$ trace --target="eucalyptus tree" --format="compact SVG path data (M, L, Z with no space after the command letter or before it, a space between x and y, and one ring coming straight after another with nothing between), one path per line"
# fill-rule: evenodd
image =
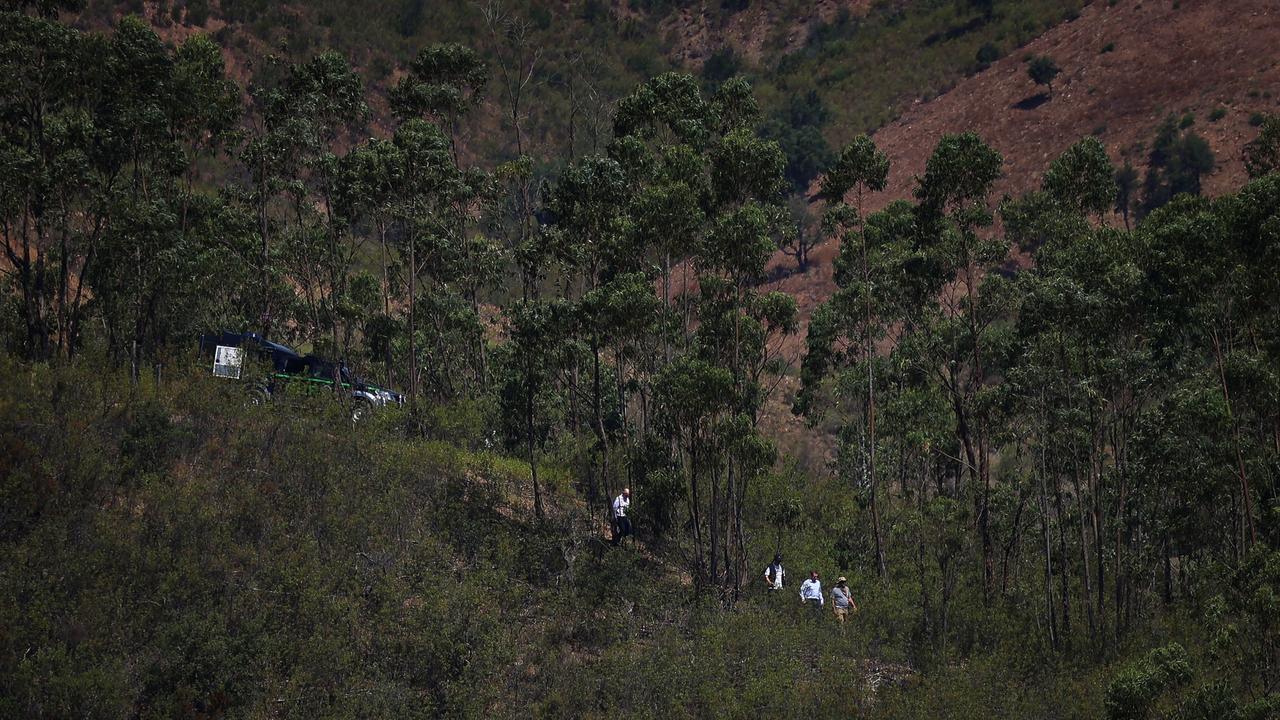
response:
M175 49L166 45L144 21L132 17L124 19L104 47L98 69L102 79L94 105L95 143L91 159L103 213L97 225L101 237L94 265L81 273L81 281L91 284L96 303L101 307L110 350L117 357L126 349L135 373L144 353L163 343L172 331L190 335L201 292L208 292L208 278L228 274L228 264L245 252L240 234L210 226L221 218L223 201L194 189L198 161L224 151L235 139L240 107L238 88L226 76L220 52L205 36L194 36Z
M1132 501L1135 480L1130 457L1137 425L1156 377L1149 371L1152 349L1142 327L1141 310L1137 303L1143 278L1137 266L1137 247L1129 234L1102 229L1090 229L1065 243L1040 252L1036 269L1025 278L1019 330L1024 353L1006 381L1030 412L1028 433L1039 445L1033 474L1039 477L1040 504L1052 504L1059 528L1057 566L1063 583L1061 620L1069 637L1070 612L1067 579L1078 566L1080 583L1079 604L1094 642L1107 642L1106 595L1108 562L1113 570L1116 618L1111 625L1113 637L1121 631L1126 594L1125 555L1134 525ZM1077 520L1078 558L1068 556L1066 532L1071 516ZM1064 498L1077 501L1074 509L1062 505ZM1055 561L1046 551L1046 568ZM1069 481L1069 494L1062 489Z
M729 371L733 381L731 412L718 421L719 457L709 468L708 545L710 552L710 581L723 584L728 602L737 599L745 573L745 548L742 515L748 485L772 464L772 447L761 437L756 421L769 389L763 384L763 372L780 372L776 339L795 330L795 303L788 297L761 293L758 288L788 222L784 204L786 160L776 142L762 139L751 128L758 113L748 85L740 81L723 85L711 102L716 122L706 154L710 193L702 239L692 263L698 275L698 326L694 334L693 353Z
M201 281L229 269L226 253L240 250L234 238L210 228L224 213L220 200L195 193L192 182L198 160L220 151L233 137L239 107L238 92L225 75L220 55L206 37L194 36L175 49L162 42L143 20L127 16L110 36L86 35L50 20L14 13L0 15L0 61L6 65L0 152L14 172L4 174L3 230L6 258L20 296L27 352L36 357L75 354L91 307L100 309L110 352L119 359L126 351L133 368L174 330L187 330L198 313L175 311L210 287Z
M1276 204L1274 178L1266 178L1251 185L1238 196L1213 202L1191 200L1177 201L1150 216L1143 227L1151 241L1149 268L1156 291L1168 298L1155 307L1170 361L1185 363L1183 372L1195 375L1200 382L1216 390L1229 434L1232 470L1236 481L1233 553L1237 556L1258 541L1258 491L1253 478L1275 476L1261 459L1264 447L1275 448L1275 420L1261 420L1275 411L1275 383L1262 368L1274 363L1275 344L1269 340L1277 314L1265 291L1275 288L1274 273L1250 271L1255 266L1267 267L1275 252L1275 242L1266 225L1275 222ZM1269 409L1255 414L1250 406Z
M1105 643L1108 638L1105 608L1108 554L1113 568L1114 610L1111 638L1119 636L1131 611L1130 579L1125 556L1132 542L1134 523L1132 498L1134 481L1129 454L1138 419L1154 380L1149 371L1152 349L1143 332L1140 308L1135 305L1141 279L1139 250L1132 236L1089 225L1080 226L1086 217L1100 218L1117 192L1117 176L1100 142L1088 137L1068 149L1051 167L1044 180L1044 188L1067 216L1078 219L1074 231L1053 239L1039 252L1037 273L1060 290L1070 290L1060 298L1072 304L1079 302L1054 330L1071 338L1057 353L1058 358L1079 357L1078 374L1064 368L1062 378L1081 383L1074 394L1080 407L1087 408L1086 472L1096 580L1095 605L1100 639ZM1112 528L1111 538L1105 538L1108 522Z
M610 434L605 425L605 386L606 316L596 312L599 302L586 302L587 297L594 297L616 272L623 271L634 256L629 250L629 220L626 214L627 184L622 166L612 158L588 156L570 165L547 195L546 208L554 222L548 231L552 250L564 269L564 297L578 305L582 338L589 349L591 366L590 425L595 439L593 476L588 485L589 500L599 500L609 483Z
M465 262L481 271L462 274L455 278L471 307L472 321L479 323L481 290L495 279L494 259L497 249L490 239L470 227L477 208L468 203L483 198L490 201L491 191L479 192L480 186L489 182L480 178L480 171L464 161L462 152L467 119L484 100L489 81L489 67L478 52L470 47L456 43L430 44L422 49L410 64L408 72L390 92L392 110L402 122L416 118L433 122L447 134L455 167L471 175L477 193L459 197L451 215L457 224L453 235ZM472 349L478 364L478 382L483 387L487 385L486 343L483 334L474 334ZM520 186L520 225L521 241L527 239L529 232L529 213L528 180L524 179Z
M240 87L228 77L220 48L208 35L192 35L174 50L172 78L172 100L166 110L171 137L181 144L185 156L183 180L188 197L194 192L197 172L202 162L229 151L241 138L240 126L243 110Z
M745 557L742 516L746 490L751 480L772 465L772 450L755 425L767 391L762 382L765 369L779 373L777 347L770 347L770 339L795 331L795 300L781 293L760 294L754 287L763 279L766 263L776 249L776 233L782 221L782 209L752 200L719 215L707 233L699 257L698 323L693 354L714 366L728 370L734 384L723 415L715 421L718 457L708 457L702 472L710 486L708 513L709 578L717 583L723 579L735 599L743 578Z
M1155 348L1150 366L1161 375L1163 387L1138 425L1143 441L1133 443L1138 479L1138 508L1155 533L1161 592L1167 603L1191 593L1198 568L1210 564L1233 565L1244 562L1263 544L1274 543L1277 533L1273 510L1277 501L1276 457L1280 457L1280 384L1274 369L1277 365L1275 289L1276 236L1272 229L1280 215L1280 184L1271 176L1252 182L1239 193L1212 202L1190 198L1178 199L1149 216L1137 231L1143 240L1145 325Z
M819 309L811 326L802 376L805 384L802 407L827 372L849 373L860 360L865 381L863 399L865 428L862 437L864 461L862 483L869 493L876 569L882 578L887 572L877 489L874 361L876 343L895 314L890 308L896 264L900 261L897 243L903 239L892 224L877 222L874 230L863 225L863 204L866 193L885 189L890 161L864 134L847 145L822 180L819 197L829 204L823 220L824 229L842 242L834 271L839 291ZM858 344L856 351L834 350L832 344ZM853 205L845 199L853 193ZM831 367L833 359L840 367Z
M590 156L574 160L544 194L547 250L559 272L558 284L563 298L577 305L579 322L573 343L582 345L583 354L569 353L563 384L568 397L570 430L577 431L579 398L585 398L593 440L590 479L587 490L593 501L612 485L611 459L616 431L638 427L641 435L656 423L649 401L657 395L648 387L656 373L675 356L672 340L672 269L692 253L702 231L709 176L703 153L714 129L715 114L690 76L668 74L649 80L619 102L614 118L615 139L608 148L608 157ZM662 304L649 303L652 258L660 264ZM584 392L579 382L581 359L589 364L590 388ZM687 344L691 337L691 307L686 303L684 335ZM638 423L628 421L633 397L640 400ZM651 341L661 341L661 352L650 354L638 349ZM687 264L684 289L690 287Z
M555 374L565 362L565 340L572 334L574 309L567 301L552 300L522 300L506 310L510 340L500 351L505 361L496 363L505 370L500 388L499 402L503 410L503 426L510 446L522 446L529 464L535 517L540 520L545 517L543 495L539 475L540 452L554 430L554 423L563 416L563 399L554 392L553 381Z
M335 351L344 350L335 307L346 290L348 268L357 248L349 239L337 208L340 176L335 143L349 137L367 114L362 81L343 55L326 51L303 63L286 66L267 64L250 89L252 111L249 135L240 159L249 170L251 185L250 200L258 212L263 290L263 328L268 331L275 325L278 302L300 304L301 320L311 336L319 340L326 331ZM289 298L278 285L287 276L300 291L300 298Z
M398 145L391 140L373 138L354 148L340 159L338 191L335 199L337 212L354 233L371 231L378 241L380 312L366 320L363 338L372 358L383 361L387 384L395 384L394 338L403 335L403 329L392 306L392 299L401 297L404 280L404 261L398 256L392 237L401 232L397 214L397 190L403 182L404 158Z
M794 304L784 297L760 293L758 288L787 225L783 201L785 160L776 143L761 140L753 130L759 112L748 84L738 78L727 82L709 99L693 77L669 72L644 83L619 102L609 154L620 170L625 217L618 240L628 262L615 262L617 276L598 284L602 296L627 297L650 315L648 334L662 337L661 359L641 365L621 357L616 372L633 377L639 390L641 427L650 423L668 443L669 467L677 468L687 486L692 536L697 550L694 577L724 588L728 602L735 598L744 573L745 550L741 514L748 482L772 462L755 425L766 390L764 376L778 370L778 336L794 330ZM708 381L728 377L730 393L711 407L675 411L664 403L686 401L688 393L663 386L696 376ZM640 273L649 273L655 262L661 304L641 303ZM674 343L667 338L671 327L679 329ZM647 408L649 382L655 409Z
M706 220L705 200L710 191L704 167L694 151L686 144L661 149L648 176L638 180L639 187L631 199L632 228L637 246L653 253L658 261L664 317L673 318L673 271L679 260L688 258ZM662 337L664 359L669 362L672 358L673 349L670 332L663 332ZM688 289L687 277L683 288Z
M974 133L944 136L931 155L916 190L920 244L927 261L919 266L918 280L932 291L923 295L930 306L921 315L927 325L922 337L928 340L919 347L928 356L923 362L935 371L950 397L956 417L956 433L964 452L964 468L970 482L982 555L984 597L990 598L994 577L993 552L989 512L991 481L991 434L985 390L989 389L992 357L987 352L995 322L1005 315L1000 302L984 303L983 280L1000 277L991 273L1006 257L1007 249L1001 240L980 232L994 222L987 198L1000 172L1003 159ZM998 299L1005 300L1009 297L1003 292Z
M392 139L400 158L391 210L400 228L397 240L398 250L405 263L407 299L407 347L411 393L417 395L426 369L429 389L435 394L449 396L459 393L472 379L482 381L482 360L457 348L478 348L483 340L483 329L476 311L455 288L469 272L481 277L490 263L480 263L468 252L465 233L479 210L478 203L488 191L490 180L485 172L463 170L456 166L448 139L439 127L419 118L400 125ZM423 329L429 330L426 345L419 345ZM418 325L424 308L427 327ZM426 288L418 287L421 280L426 280Z
M342 178L336 149L337 141L348 136L369 112L363 98L363 82L341 54L326 51L304 64L292 66L280 99L287 104L286 132L293 142L293 154L301 160L295 175L286 178L285 192L291 207L286 222L288 242L285 247L288 268L312 315L312 328L317 337L327 329L333 353L348 354L351 334L341 329L339 308L348 293L350 270L363 238L351 235L337 208Z
M658 419L666 434L676 439L681 449L681 466L687 482L687 506L693 550L692 575L699 587L718 582L713 566L719 564L719 548L709 536L709 525L716 524L714 519L709 521L705 516L703 479L720 464L715 439L715 429L731 410L734 394L734 378L729 370L691 355L682 355L662 369L655 385L655 402L658 412Z
M503 370L500 400L506 411L508 444L518 445L522 439L530 470L536 517L543 518L538 452L553 431L552 413L549 407L557 397L554 391L555 379L570 362L564 358L564 343L573 336L572 308L562 299L543 297L542 286L552 269L553 253L549 234L536 230L531 188L534 179L532 159L523 155L498 167L494 173L495 187L507 187L518 230L510 237L509 256L519 275L520 296L502 308L510 338L504 360L497 363ZM509 217L499 217L495 224L501 223ZM576 404L576 399L570 398L568 404ZM517 416L523 423L512 422Z
M603 477L607 498L622 487L633 487L637 468L633 467L636 448L643 443L650 427L649 387L660 364L660 338L669 333L654 286L652 274L624 265L616 265L606 281L584 294L577 306L582 328L592 334L589 344L594 350L597 337L603 354L608 358L608 375L612 380L611 387L600 387L604 397L593 400L593 408L603 406L610 409L605 413L604 428L608 433L597 435L608 440L609 435L616 433L623 457L621 470L626 472L626 484L618 485L619 478Z
M495 224L503 229L520 274L521 284L521 304L526 307L539 301L540 287L547 264L546 244L537 231L535 213L535 179L534 160L527 152L524 128L526 95L534 84L544 49L536 43L531 23L517 14L506 10L500 2L492 0L480 8L490 35L500 86L500 97L505 106L502 115L512 134L515 158L501 167L496 174L500 183L505 185L508 204L499 203L497 207L507 212L497 214ZM525 384L531 388L536 379L530 365L535 359L527 358ZM531 400L527 405L530 424L534 409ZM571 118L570 137L573 132Z
M666 73L649 80L619 101L614 117L614 138L608 153L622 165L633 188L635 225L639 241L649 246L659 261L664 310L670 313L674 294L673 273L678 266L683 270L680 294L690 289L690 263L682 262L693 256L709 210L711 188L705 155L722 113L702 95L699 83L688 74ZM685 305L683 336L687 344L690 334L689 305ZM671 358L671 347L663 349L668 362ZM734 90L722 88L722 95Z
M1035 266L1018 274L1017 350L1003 363L1002 402L1010 404L1005 454L1027 469L1041 520L1036 544L1042 557L1043 627L1053 647L1072 647L1084 627L1092 646L1100 650L1121 640L1141 620L1140 609L1154 595L1171 604L1190 594L1202 567L1242 562L1274 529L1262 508L1275 503L1276 407L1280 407L1270 330L1276 323L1274 303L1259 300L1274 292L1274 237L1266 230L1279 208L1274 179L1256 182L1237 195L1211 202L1184 196L1153 212L1132 234L1101 227L1116 178L1099 143L1085 139L1051 165L1041 189L1001 207L1007 237L1034 255Z
M1053 161L1043 180L1043 191L1066 210L1075 214L1093 217L1099 216L1110 208L1118 190L1115 169L1108 158L1104 145L1095 137L1089 136L1072 145Z
M87 232L78 231L77 219L88 217L82 211L90 183L88 139L92 136L92 120L87 110L93 85L88 81L101 53L100 45L55 20L12 12L0 13L0 156L7 170L0 174L0 220L7 270L18 294L23 331L22 350L30 358L45 359L60 351L75 352L86 299L73 277L92 265L100 233L93 231L98 224L90 218ZM46 5L33 3L34 9L43 10Z
M455 162L459 162L459 137L465 117L481 104L488 81L488 70L485 62L474 49L460 44L431 44L421 50L410 64L407 73L392 90L390 97L392 108L400 119L422 118L436 122L447 132Z

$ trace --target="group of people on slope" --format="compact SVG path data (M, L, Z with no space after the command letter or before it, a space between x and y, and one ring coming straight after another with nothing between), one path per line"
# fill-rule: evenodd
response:
M843 625L847 621L850 611L857 613L858 607L852 597L845 577L839 576L831 592L835 619ZM811 570L809 576L801 585L799 593L802 604L810 608L815 617L820 615L825 605L825 600L819 575L816 570ZM764 579L770 593L780 591L784 588L786 571L783 566L781 554L777 554L771 564L765 569Z
M617 546L621 540L632 533L631 523L627 515L631 500L631 492L629 488L623 488L622 492L613 499L611 507L612 545ZM852 597L845 577L840 576L831 592L835 617L842 625L847 622L850 611L857 613L858 607ZM820 615L825 605L825 601L818 572L812 569L809 576L800 586L800 597L802 603L811 608L815 617ZM772 563L765 569L764 578L770 592L780 591L784 588L786 571L782 563L782 554L776 554Z

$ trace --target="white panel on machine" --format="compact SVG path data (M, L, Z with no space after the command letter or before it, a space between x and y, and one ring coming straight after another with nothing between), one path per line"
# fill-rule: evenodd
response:
M218 345L216 349L213 370L213 376L237 379L241 378L241 372L243 357L242 348Z

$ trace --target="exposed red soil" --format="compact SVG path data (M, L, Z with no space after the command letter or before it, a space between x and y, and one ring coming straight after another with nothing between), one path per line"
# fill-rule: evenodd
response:
M1242 146L1258 134L1248 121L1254 112L1277 113L1280 102L1280 4L1272 0L1142 0L1122 0L1114 5L1100 0L1085 8L1078 19L1062 24L930 102L915 102L899 119L874 133L874 140L893 162L887 190L869 199L868 208L873 211L896 199L908 199L933 147L943 134L973 130L1005 157L1004 174L994 187L993 206L1003 194L1018 195L1035 188L1052 159L1080 138L1094 133L1103 141L1117 166L1127 159L1142 173L1145 169L1145 152L1160 122L1170 114L1195 113L1194 130L1210 142L1219 167L1203 181L1206 194L1217 195L1238 189L1247 179L1241 158ZM833 292L832 265L839 244L832 240L812 250L810 271L769 284L796 297L805 326L814 308ZM1041 92L1027 77L1024 59L1031 54L1048 54L1062 67L1050 100L1028 110L1017 106ZM803 352L804 328L787 348L796 358ZM1228 113L1216 123L1207 118L1219 106ZM784 266L795 261L780 255L773 262ZM1111 42L1115 50L1101 52Z

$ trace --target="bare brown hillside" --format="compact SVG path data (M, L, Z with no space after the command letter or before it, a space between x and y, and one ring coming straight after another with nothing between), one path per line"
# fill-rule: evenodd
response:
M1241 159L1242 146L1258 133L1248 122L1255 112L1276 112L1280 102L1280 6L1275 0L1121 0L1113 4L1100 0L1085 8L1078 19L1061 25L932 101L914 103L894 122L875 133L874 140L892 159L889 188L871 201L872 210L910 194L936 141L945 133L975 131L1005 156L1005 172L994 195L1019 194L1035 188L1051 160L1081 137L1092 134L1103 140L1117 165L1128 158L1142 173L1145 162L1144 144L1149 144L1160 121L1170 114L1194 113L1194 130L1209 140L1219 166L1204 184L1208 194L1220 194L1242 186L1246 178ZM796 296L804 320L834 289L831 264L838 243L830 242L811 253L816 265L806 274L787 277L772 286ZM1041 91L1026 76L1024 60L1030 54L1049 54L1062 68L1051 99L1038 105L1035 98ZM803 351L803 330L789 348L795 358ZM1227 114L1215 123L1209 114L1220 106ZM779 255L777 264L793 262Z

